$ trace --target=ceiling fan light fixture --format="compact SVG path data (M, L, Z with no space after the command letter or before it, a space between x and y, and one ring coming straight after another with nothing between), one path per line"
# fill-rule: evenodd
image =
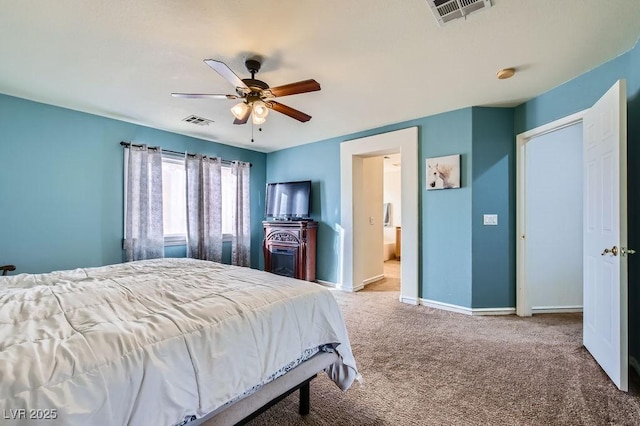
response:
M262 101L257 101L253 103L252 109L254 120L254 124L262 124L260 123L255 123L255 118L261 119L264 121L269 112L269 110L265 103Z
M235 87L236 94L173 93L173 97L203 99L237 99L241 101L230 109L235 118L233 125L242 125L247 123L251 115L253 123L258 124L264 123L270 109L304 123L310 120L311 116L288 106L271 100L273 98L317 91L321 89L320 85L317 81L310 79L287 84L276 87L271 87L263 81L255 79L255 74L260 70L260 61L255 59L245 61L246 68L251 74L251 78L241 79L223 62L208 58L204 62ZM451 1L468 1L466 0L447 0Z
M252 121L254 125L259 125L263 124L266 120L266 118L262 117L258 117L254 114L252 114Z
M240 102L232 107L231 110L232 114L239 120L243 118L249 108L249 106L244 102Z

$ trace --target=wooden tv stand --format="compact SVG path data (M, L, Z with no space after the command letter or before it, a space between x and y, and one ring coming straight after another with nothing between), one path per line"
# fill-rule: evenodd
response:
M265 271L308 281L316 281L316 240L318 223L312 220L292 220L290 221L263 221L264 235L263 248L265 263Z

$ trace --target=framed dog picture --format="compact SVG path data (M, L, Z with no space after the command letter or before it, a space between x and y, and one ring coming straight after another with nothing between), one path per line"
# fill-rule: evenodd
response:
M426 177L426 190L460 188L460 155L450 155L441 157L427 158L426 161L427 170Z

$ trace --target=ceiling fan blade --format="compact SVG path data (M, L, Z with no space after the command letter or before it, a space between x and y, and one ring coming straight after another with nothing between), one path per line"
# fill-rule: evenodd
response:
M212 68L228 81L235 87L248 88L248 87L228 66L222 62L216 60L210 59L205 59L204 62Z
M312 79L306 80L297 82L268 89L275 97L279 97L315 91L321 90L320 84L316 81Z
M252 110L251 108L247 108L244 115L239 119L236 118L233 123L233 124L237 125L246 124L251 114Z
M313 117L300 111L280 103L274 101L270 101L266 103L269 108L302 122L307 122Z
M236 99L240 97L235 95L221 94L206 94L184 93L172 93L171 95L178 98L201 99L205 98L210 99Z

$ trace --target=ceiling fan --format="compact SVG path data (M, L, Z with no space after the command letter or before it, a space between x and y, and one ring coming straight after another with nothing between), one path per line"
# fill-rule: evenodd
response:
M231 111L235 117L234 124L245 124L252 115L252 122L257 125L264 123L270 109L274 110L302 122L308 122L312 116L273 100L273 98L321 90L318 82L312 79L297 82L271 88L268 84L255 78L255 74L260 70L261 64L257 59L246 59L245 65L252 78L241 79L223 62L207 58L204 62L218 73L235 87L236 94L205 94L183 93L172 93L172 96L181 98L242 99L242 101L231 108Z

